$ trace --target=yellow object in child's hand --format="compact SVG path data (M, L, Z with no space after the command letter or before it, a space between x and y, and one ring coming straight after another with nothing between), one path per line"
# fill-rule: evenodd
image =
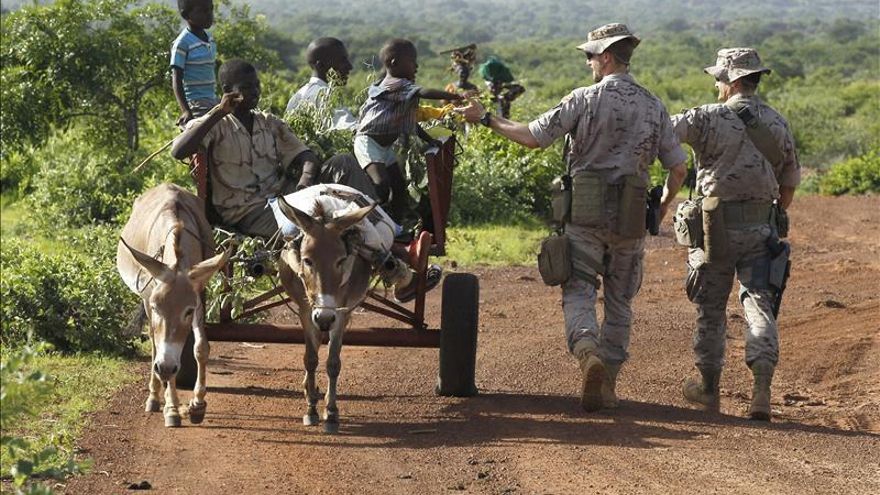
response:
M438 120L443 118L452 112L455 117L461 117L458 115L453 113L455 106L452 104L448 104L442 107L437 107L425 105L419 106L416 113L416 119L420 122L434 119Z

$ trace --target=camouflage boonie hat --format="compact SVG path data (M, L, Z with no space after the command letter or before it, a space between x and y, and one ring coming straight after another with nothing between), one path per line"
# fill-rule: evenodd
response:
M640 39L633 34L624 23L610 23L602 26L590 32L587 37L587 42L577 46L577 49L592 54L601 54L612 44L623 39L630 38L634 40L635 47L640 43Z
M724 82L731 83L742 77L756 73L765 73L769 74L771 70L763 66L757 51L751 48L726 48L718 51L715 65L704 69L705 72Z

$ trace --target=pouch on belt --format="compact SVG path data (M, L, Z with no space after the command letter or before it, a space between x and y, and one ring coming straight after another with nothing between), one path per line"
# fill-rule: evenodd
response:
M563 175L554 179L551 184L551 223L554 228L560 228L571 219L572 193L572 178L567 175Z
M702 200L702 217L703 225L705 258L707 262L711 262L716 261L725 257L728 249L728 241L724 218L723 204L720 198L714 197L704 197Z
M701 196L694 199L689 199L682 202L678 205L674 216L673 223L676 240L679 244L691 248L702 248L704 239L701 200Z
M537 259L539 272L544 283L549 286L554 286L563 284L570 278L572 266L569 239L564 235L555 234L546 238L541 242L540 249Z
M571 219L571 223L581 226L596 227L605 227L605 197L607 186L603 177L598 173L591 171L584 171L572 176Z
M647 188L642 179L636 175L626 175L624 179L618 201L618 213L617 232L621 237L630 238L643 238L646 234L646 214L645 214L647 194Z

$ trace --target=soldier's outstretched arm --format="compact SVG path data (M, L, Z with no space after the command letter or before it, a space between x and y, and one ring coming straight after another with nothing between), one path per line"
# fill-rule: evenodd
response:
M539 148L539 143L526 124L513 121L493 114L488 120L488 126L497 133L517 143L530 148ZM459 113L470 123L474 124L479 122L486 116L486 111L480 102L473 99L469 99L469 105L454 109Z

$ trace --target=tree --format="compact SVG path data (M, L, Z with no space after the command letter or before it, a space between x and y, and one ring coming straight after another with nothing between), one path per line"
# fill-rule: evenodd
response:
M60 0L49 6L30 6L2 17L3 44L0 54L2 65L2 87L0 91L2 142L4 149L42 141L53 126L64 126L77 117L87 118L100 137L116 142L123 134L128 150L137 149L139 141L140 106L150 90L165 83L168 64L168 49L180 26L179 18L171 8L156 4L137 6L133 0Z
M2 17L3 46L0 50L2 77L0 92L2 143L4 149L41 143L54 126L65 126L74 118L86 118L98 137L113 145L124 138L128 150L136 150L139 144L141 113L147 94L159 86L168 91L169 49L182 24L177 12L164 5L153 3L142 5L136 0L59 0L51 5L26 7ZM218 13L214 33L218 42L220 60L236 57L249 59L262 68L278 66L278 54L262 44L268 31L264 19L251 17L248 7L229 7L227 1L220 1L216 7L226 15Z

